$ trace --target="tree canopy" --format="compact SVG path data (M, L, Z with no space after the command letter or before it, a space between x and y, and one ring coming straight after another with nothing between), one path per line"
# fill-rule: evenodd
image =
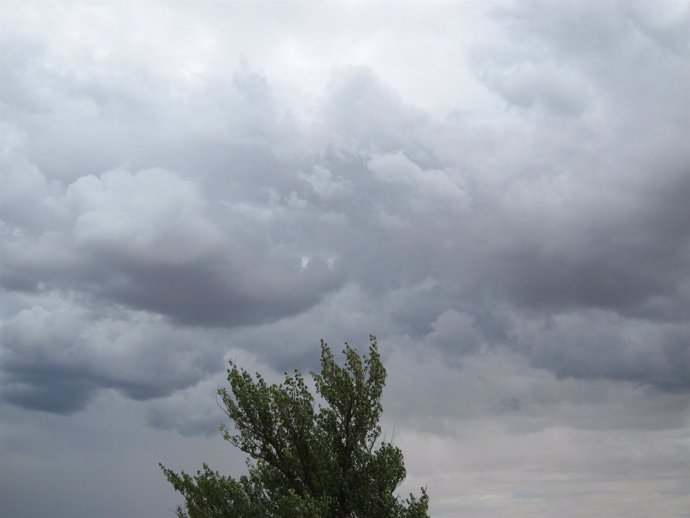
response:
M423 487L419 499L412 495L405 499L398 497L395 492L406 476L402 451L391 443L381 439L379 420L382 411L381 398L386 376L374 336L370 336L369 354L362 356L347 343L344 352L345 364L340 367L327 343L321 340L321 373L312 373L317 396L317 401L299 372L289 375L279 384L268 384L259 373L254 377L231 361L228 371L229 390L220 387L218 394L224 411L233 423L233 428L221 427L222 437L248 455L248 474L236 479L211 470L206 464L196 474L176 473L162 465L163 472L176 491L185 497L185 508L179 507L176 514L181 518L428 518L428 497Z

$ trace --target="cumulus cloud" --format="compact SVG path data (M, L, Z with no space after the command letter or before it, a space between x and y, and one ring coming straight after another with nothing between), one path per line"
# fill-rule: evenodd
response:
M48 197L46 180L35 167L28 169L30 181L20 171L7 177L9 188L17 194L7 206L8 221L26 218L21 197L37 200L34 216L49 220L52 208L64 215L64 225L30 236L21 225L4 225L5 232L12 237L5 251L4 279L8 285L32 285L35 290L40 282L49 287L78 290L140 309L154 311L182 321L224 324L278 316L302 309L315 302L322 293L338 283L323 261L314 260L306 271L299 268L302 251L287 244L273 248L264 228L266 224L248 204L231 203L226 206L212 205L193 182L160 168L135 171L117 170L82 177ZM215 311L198 297L215 302ZM56 261L51 246L66 262ZM244 269L251 264L251 272Z

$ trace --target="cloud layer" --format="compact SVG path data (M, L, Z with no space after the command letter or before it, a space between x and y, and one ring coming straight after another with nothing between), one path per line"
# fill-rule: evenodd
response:
M391 377L386 408L404 427L401 438L409 451L428 441L447 451L466 433L488 448L514 440L530 451L542 440L551 441L553 452L535 456L535 467L576 461L568 444L593 444L611 430L641 442L639 491L673 492L670 508L657 501L648 505L680 518L688 481L669 459L690 459L681 431L687 430L690 358L690 104L686 101L690 72L690 9L687 4L646 2L474 4L421 6L279 4L280 24L247 4L165 4L10 4L1 24L0 268L0 397L11 415L77 415L105 409L114 392L144 413L142 427L208 436L219 423L212 396L228 357L274 373L315 367L318 339L363 341L370 331L379 335ZM462 461L436 472L428 461L413 456L412 479L438 482L438 515L504 516L510 507L528 516L551 516L565 494L552 485L539 496L506 490L488 502L458 491ZM652 488L654 433L669 439L660 456L669 460L669 486ZM573 466L574 487L586 488L611 466ZM579 516L620 516L593 497ZM509 477L514 489L525 481L520 470ZM633 498L627 510L645 506Z

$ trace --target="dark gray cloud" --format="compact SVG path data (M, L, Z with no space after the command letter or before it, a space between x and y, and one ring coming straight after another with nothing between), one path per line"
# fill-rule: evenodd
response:
M90 310L59 297L43 297L40 304L32 305L4 321L0 336L3 346L2 395L7 401L29 408L58 413L69 413L83 409L102 389L114 389L131 398L139 400L161 397L193 384L217 369L223 354L213 347L214 338L204 331L175 329L159 318L142 312L120 311L104 315L101 309Z
M275 247L266 231L266 216L273 218L266 208L218 200L213 209L193 183L165 170L151 169L137 171L115 170L96 176L82 177L54 196L47 193L47 182L34 167L14 172L10 163L6 183L9 187L8 222L43 218L46 222L52 218L52 234L26 235L24 226L6 227L6 231L19 234L6 246L2 278L7 285L36 290L41 286L45 288L72 289L133 308L157 312L188 324L244 324L295 313L316 302L320 294L338 284L338 279L320 258L311 259L308 268L301 268L301 249L287 243ZM27 189L27 174L32 174L34 190ZM63 218L64 224L61 229L53 213ZM31 206L39 211L29 214L26 209ZM212 218L222 220L222 229Z

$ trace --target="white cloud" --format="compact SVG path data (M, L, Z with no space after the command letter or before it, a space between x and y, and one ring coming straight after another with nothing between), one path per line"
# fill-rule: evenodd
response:
M73 230L76 245L96 251L100 254L132 255L157 263L185 264L219 250L225 242L222 233L207 215L206 201L193 183L160 168L134 172L111 170L98 177L92 176L82 177L68 187L66 195L68 203L77 215Z

